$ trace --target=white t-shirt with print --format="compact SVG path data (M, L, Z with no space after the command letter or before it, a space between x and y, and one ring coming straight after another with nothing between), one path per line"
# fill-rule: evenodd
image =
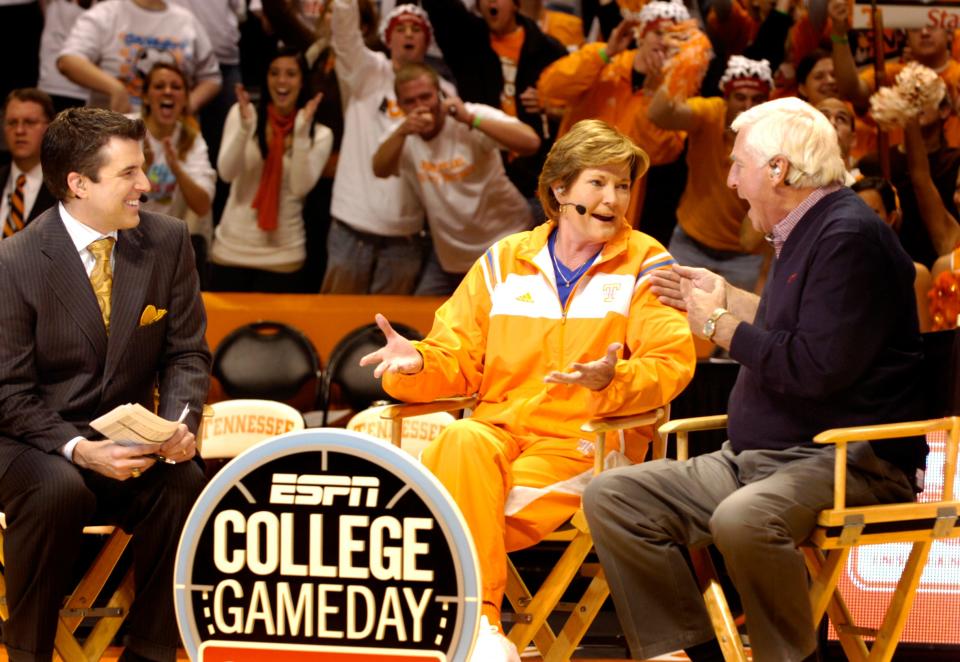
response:
M191 234L204 236L208 243L212 240L213 225L211 212L199 217L190 210L174 175L167 162L163 143L147 132L145 139L149 144L153 156L146 173L151 185L151 190L147 193L148 201L142 205L143 209L172 216L186 221ZM197 134L185 156L181 160L181 164L186 174L213 200L217 177L216 172L209 160L208 147L202 135ZM170 139L175 149L180 136L181 128L179 124Z
M99 3L78 17L59 55L79 55L94 63L107 73L121 80L129 92L134 110L139 111L141 90L144 77L156 61L175 61L188 77L191 87L204 80L221 81L219 65L206 32L194 15L182 7L170 4L163 10L142 9L131 0L112 0ZM94 90L91 94L90 105L105 107L109 105L109 97Z
M416 189L425 208L435 250L444 271L464 274L489 246L504 236L531 228L534 221L529 204L505 174L500 152L504 147L478 129L447 117L441 130L433 139L426 141L415 135L406 137L400 159L399 175ZM482 104L465 103L466 111L478 117L521 123L499 110Z

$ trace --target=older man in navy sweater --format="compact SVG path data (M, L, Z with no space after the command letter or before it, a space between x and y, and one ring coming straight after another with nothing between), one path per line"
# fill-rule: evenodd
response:
M588 519L633 656L642 659L684 647L693 660L722 660L699 590L681 551L683 546L713 542L720 551L744 605L754 657L758 662L790 662L815 659L816 637L807 592L807 574L797 544L811 533L818 511L832 504L833 448L813 445L812 437L825 428L913 419L923 415L919 395L921 348L913 291L914 267L891 230L843 184L844 169L833 127L819 112L793 97L765 103L741 114L732 127L737 132L728 184L750 203L751 224L767 235L777 253L762 297L735 288L707 270L678 267L652 287L664 302L686 310L692 330L727 350L742 366L729 401L729 439L719 451L683 462L659 461L606 472L592 481L583 497ZM894 446L851 444L846 502L857 505L911 500L926 453L924 442Z

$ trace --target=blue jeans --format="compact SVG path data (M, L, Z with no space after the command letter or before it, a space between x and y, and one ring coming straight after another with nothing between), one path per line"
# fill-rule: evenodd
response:
M327 266L321 290L322 294L394 294L407 295L413 292L419 276L424 256L424 240L418 235L392 237L372 235L354 229L333 218L327 240Z
M435 250L431 250L428 256L414 294L418 296L450 296L462 280L465 274L461 273L446 272L442 267L436 254Z
M751 292L755 289L763 261L763 255L717 250L706 246L688 236L677 224L674 229L668 248L671 254L678 263L684 266L705 268L723 277L733 286Z

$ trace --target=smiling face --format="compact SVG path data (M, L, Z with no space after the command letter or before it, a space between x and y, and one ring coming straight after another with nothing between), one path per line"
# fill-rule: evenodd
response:
M20 169L26 171L32 168L39 162L42 139L49 122L41 105L33 101L22 101L13 97L7 105L4 118L4 137L12 158L17 164Z
M181 117L187 102L187 94L186 83L180 74L170 69L158 68L152 71L146 82L146 100L149 116L158 123L164 126L173 126Z
M399 66L409 63L419 63L423 62L428 45L427 33L418 17L409 15L402 15L396 19L396 24L390 32L388 47L395 65Z
M140 195L150 190L150 183L143 171L144 156L138 141L113 136L100 151L101 163L96 180L76 172L69 173L67 179L72 195L68 210L80 221L104 234L117 230L135 228L139 223Z
M838 93L832 58L828 57L818 60L809 73L805 82L799 85L798 89L802 96L812 105L817 106L824 98L836 97Z
M267 81L268 89L272 103L281 114L287 115L295 111L297 102L303 83L303 77L296 58L291 56L280 56L271 61L267 74Z
M498 36L502 36L513 32L517 27L517 23L516 18L517 8L513 0L478 0L477 6L490 31Z
M606 242L615 234L624 218L630 202L631 190L630 170L628 163L583 169L569 189L554 188L555 195L561 206L559 224L560 230L576 242L593 244ZM585 214L580 215L573 205L582 205L585 209Z

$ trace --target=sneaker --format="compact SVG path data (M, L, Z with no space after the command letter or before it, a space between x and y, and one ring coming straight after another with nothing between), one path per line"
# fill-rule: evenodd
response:
M490 624L486 616L481 616L479 632L469 662L520 662L521 659L515 645L501 632L499 628Z

